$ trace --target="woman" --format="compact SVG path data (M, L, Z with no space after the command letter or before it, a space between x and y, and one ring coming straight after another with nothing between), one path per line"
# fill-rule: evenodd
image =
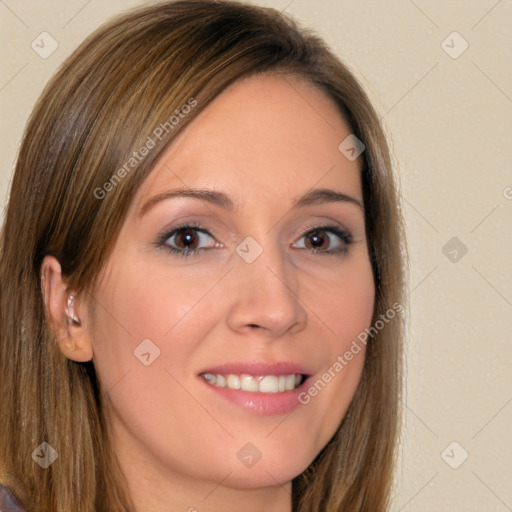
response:
M164 2L125 14L96 31L72 54L44 91L28 124L15 171L2 237L0 270L1 330L1 481L9 495L30 511L252 510L287 511L385 511L389 503L399 429L405 257L402 219L387 145L375 111L354 76L319 40L276 11L222 0Z

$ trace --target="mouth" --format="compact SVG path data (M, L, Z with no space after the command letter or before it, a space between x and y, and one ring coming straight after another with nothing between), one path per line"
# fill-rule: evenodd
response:
M225 388L250 392L270 394L283 393L288 391L292 391L300 387L306 378L305 374L270 375L232 374L234 373L225 374L203 373L199 375L211 386L221 388Z
M253 360L221 364L215 367L203 368L197 377L203 385L208 394L208 399L222 407L227 403L233 404L236 408L244 410L254 414L264 416L286 414L302 405L298 397L313 375L307 367L293 362L264 362Z

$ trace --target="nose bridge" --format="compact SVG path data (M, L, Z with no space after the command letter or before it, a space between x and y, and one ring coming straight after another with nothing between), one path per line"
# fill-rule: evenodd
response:
M278 245L272 242L270 236L266 242L264 248L262 245L261 254L251 263L245 263L245 272L252 284L264 292L268 292L270 287L276 294L290 294L296 298L296 294L293 291L297 284L289 268L289 263L286 256Z
M300 284L287 257L286 252L273 240L272 236L265 236L261 244L251 237L247 237L237 248L237 254L240 259L237 263L236 276L237 286L235 287L234 304L230 314L230 323L232 328L240 330L255 325L266 330L273 336L279 336L293 327L298 328L306 323L306 314L298 295Z

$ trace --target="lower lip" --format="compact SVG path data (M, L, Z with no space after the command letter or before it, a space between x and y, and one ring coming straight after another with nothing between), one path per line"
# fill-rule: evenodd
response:
M301 405L298 399L299 395L307 386L308 379L305 379L301 385L293 390L275 393L266 393L237 390L225 387L218 387L208 383L205 379L199 376L199 378L208 389L229 401L253 413L270 416L271 415L287 414L291 412Z

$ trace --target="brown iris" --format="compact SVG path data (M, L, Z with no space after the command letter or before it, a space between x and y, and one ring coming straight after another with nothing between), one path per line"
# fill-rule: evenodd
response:
M199 242L199 237L196 230L190 228L186 228L178 232L175 236L175 245L180 248L194 250Z
M315 250L322 249L327 249L329 245L330 241L329 237L324 233L326 231L316 230L311 232L310 232L306 238L305 244L306 248Z

